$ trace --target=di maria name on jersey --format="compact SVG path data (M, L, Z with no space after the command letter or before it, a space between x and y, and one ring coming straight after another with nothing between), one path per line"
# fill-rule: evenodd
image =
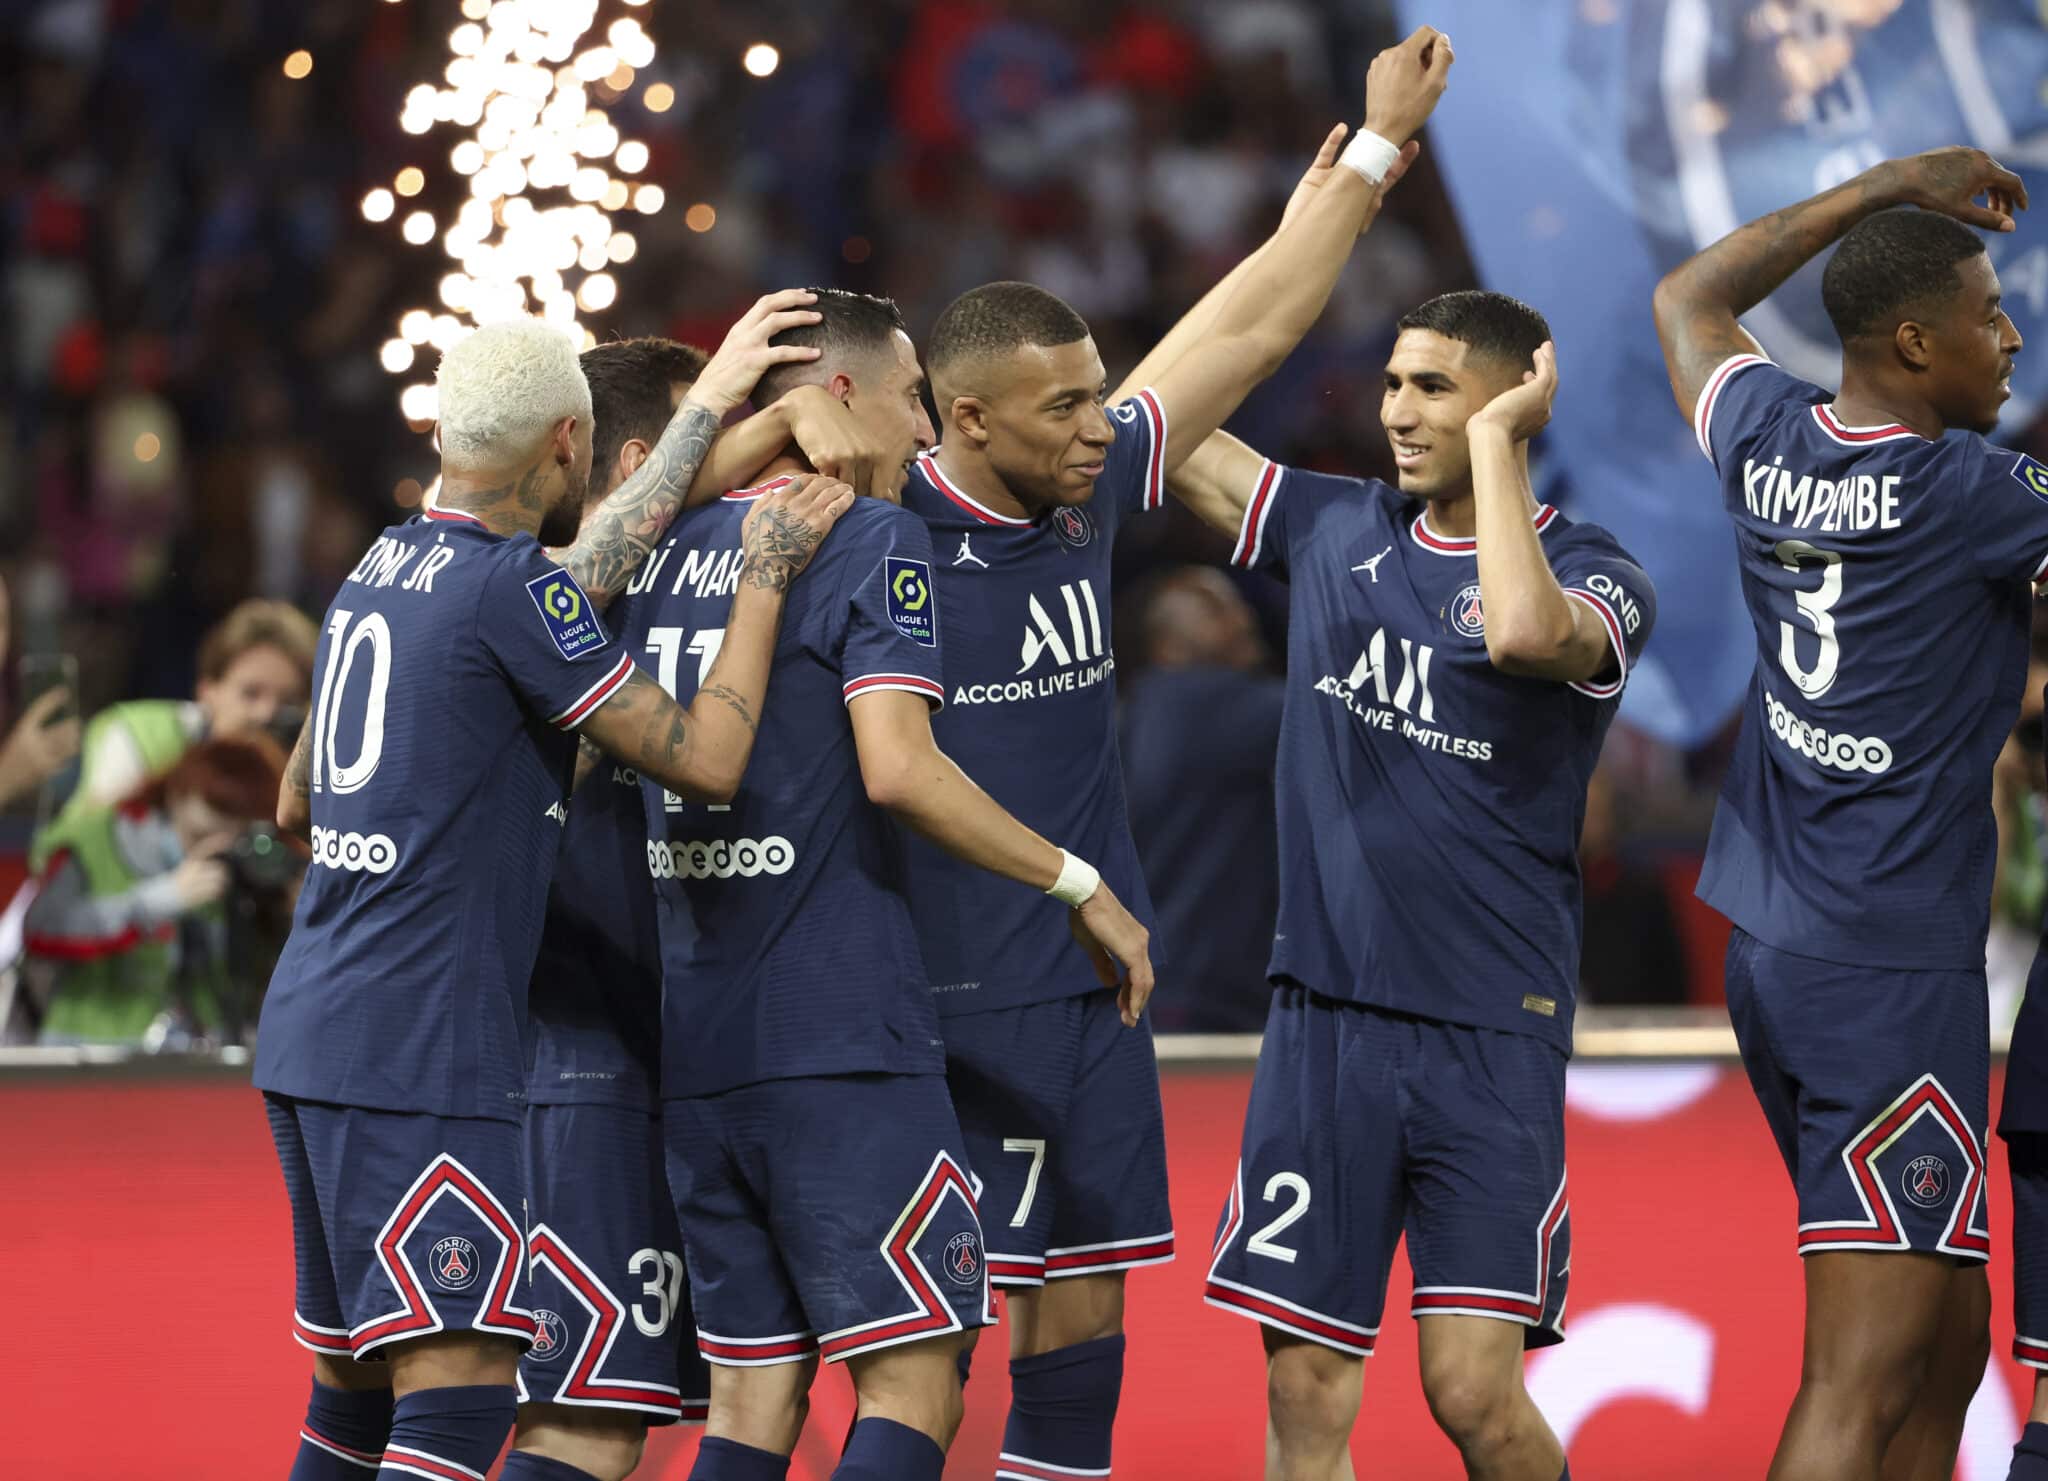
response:
M310 782L313 858L261 1013L255 1084L299 1099L443 1115L518 1119L524 1102L526 998L571 775L577 725L626 684L634 665L578 584L528 535L497 535L468 514L435 511L383 532L341 587L326 615L313 677Z
M1989 772L2016 717L2029 658L2030 584L2048 574L2048 469L1961 431L1931 442L1900 426L1845 427L1828 404L1829 394L1755 355L1739 355L1719 367L1696 404L1695 433L1718 472L1735 533L1743 590L1757 638L1757 660L1738 742L1722 790L1698 893L1753 937L1781 950L1847 964L1903 969L1982 969L1996 848Z
M920 458L902 497L929 525L947 617L948 710L933 722L937 743L987 792L1021 822L1092 863L1135 916L1150 926L1154 916L1129 829L1119 753L1111 626L1111 546L1124 516L1162 506L1166 420L1155 394L1148 390L1109 409L1115 435L1091 501L1022 520L986 508L948 479L931 453ZM1013 881L963 865L922 839L909 839L912 910L941 1015L1010 1007L1100 990L1092 967L1068 930L1065 906Z
M863 497L843 516L789 592L756 746L740 789L729 807L686 802L644 779L645 867L654 880L663 972L662 1096L699 1097L763 1080L869 1072L942 1073L943 1051L907 906L899 840L867 797L846 705L864 693L900 689L941 704L940 603L932 585L930 540L920 520L894 505ZM712 668L740 572L742 526L755 498L781 485L777 480L685 513L631 584L629 644L668 690L687 703Z
M1535 1035L1569 1054L1581 940L1581 885L1577 853L1586 789L1628 673L1650 635L1656 605L1650 581L1606 531L1543 507L1534 515L1545 554L1563 589L1606 624L1618 663L1601 681L1575 684L1502 674L1488 658L1474 541L1436 535L1422 504L1379 482L1319 475L1268 463L1247 507L1233 562L1244 567L1284 567L1291 586L1288 676L1277 773L1281 903L1269 976L1320 994L1430 1019Z

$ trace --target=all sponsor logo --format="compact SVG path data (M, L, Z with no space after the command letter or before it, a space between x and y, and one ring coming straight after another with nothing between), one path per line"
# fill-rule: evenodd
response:
M1947 1200L1951 1186L1950 1172L1945 1162L1939 1156L1927 1155L1916 1158L1908 1164L1902 1176L1902 1188L1909 1200L1920 1208L1935 1208Z
M462 1291L474 1283L480 1271L481 1261L475 1245L463 1236L450 1236L440 1240L432 1247L429 1264L435 1282L445 1290L453 1292Z

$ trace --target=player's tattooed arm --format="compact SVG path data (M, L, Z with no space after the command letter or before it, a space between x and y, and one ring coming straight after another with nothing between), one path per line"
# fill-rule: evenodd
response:
M698 484L698 477L725 417L751 394L761 375L775 365L815 359L820 352L816 347L770 344L775 334L817 322L820 315L806 307L816 297L805 290L787 290L762 297L735 325L702 371L641 466L587 514L575 543L551 554L573 574L589 596L602 607L622 590L682 508L713 499L726 490Z
M571 792L579 790L588 777L604 759L603 750L587 735L579 735L577 752L573 770Z
M281 780L276 819L280 828L304 839L309 836L311 823L310 802L313 718L310 712L302 725Z
M602 749L684 797L700 802L729 803L741 783L756 735L787 590L855 496L849 486L807 474L761 499L744 526L742 570L716 663L686 708L637 670L619 692L584 720L581 733Z
M1577 683L1618 674L1621 656L1614 653L1606 625L1589 606L1566 596L1548 561L1533 520L1535 502L1530 488L1526 452L1528 442L1548 422L1557 385L1555 346L1547 342L1536 351L1534 370L1525 372L1522 383L1495 397L1466 423L1473 476L1477 571L1485 620L1484 639L1491 664L1503 673Z
M1979 149L1952 147L1879 164L1833 189L1744 225L1680 265L1659 282L1653 298L1653 310L1675 399L1689 420L1711 374L1732 355L1762 352L1756 341L1736 321L1867 216L1902 204L1940 211L1969 225L1996 230L2012 230L2012 208L2027 206L2024 182ZM1973 203L1982 194L1987 206Z

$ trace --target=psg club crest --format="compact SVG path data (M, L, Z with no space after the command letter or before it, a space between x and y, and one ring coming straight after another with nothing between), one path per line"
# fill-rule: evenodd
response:
M972 1231L963 1231L949 1240L944 1253L944 1266L947 1277L960 1286L974 1286L982 1277L983 1265L978 1236Z
M1063 506L1056 509L1051 516L1051 523L1057 537L1067 546L1078 549L1089 544L1093 537L1093 524L1086 511L1080 508Z
M460 1236L450 1236L439 1241L432 1248L429 1263L434 1280L442 1289L453 1292L464 1290L474 1283L479 1273L481 1262L478 1251L472 1242Z
M1903 1190L1911 1202L1922 1208L1935 1208L1947 1200L1951 1184L1950 1174L1945 1162L1937 1156L1927 1155L1915 1159L1907 1165L1902 1178Z
M536 1361L545 1362L555 1359L565 1349L567 1333L566 1324L559 1314L544 1308L537 1308L533 1311L538 1329L527 1354Z
M1483 611L1480 586L1477 582L1466 585L1453 599L1449 606L1448 613L1452 627L1459 633L1468 637L1482 637L1484 630Z

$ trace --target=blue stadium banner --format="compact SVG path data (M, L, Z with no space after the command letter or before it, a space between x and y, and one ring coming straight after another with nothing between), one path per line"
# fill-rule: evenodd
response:
M1552 496L1574 516L1607 525L1649 571L1659 588L1659 631L1630 682L1623 715L1663 739L1689 746L1710 737L1738 705L1752 665L1753 635L1740 603L1732 540L1713 479L1669 397L1649 304L1660 274L1745 221L1829 187L1882 159L1950 143L1977 144L2025 176L2035 204L2014 233L1989 242L2009 310L2030 347L2020 355L2002 432L2014 437L2048 406L2048 12L2041 0L1896 0L1850 6L1829 0L1398 0L1403 26L1437 25L1458 48L1451 89L1428 131L1484 284L1528 300L1547 314L1559 341L1561 389L1546 449ZM1744 321L1774 359L1795 373L1831 387L1839 380L1839 352L1819 303L1817 263Z

